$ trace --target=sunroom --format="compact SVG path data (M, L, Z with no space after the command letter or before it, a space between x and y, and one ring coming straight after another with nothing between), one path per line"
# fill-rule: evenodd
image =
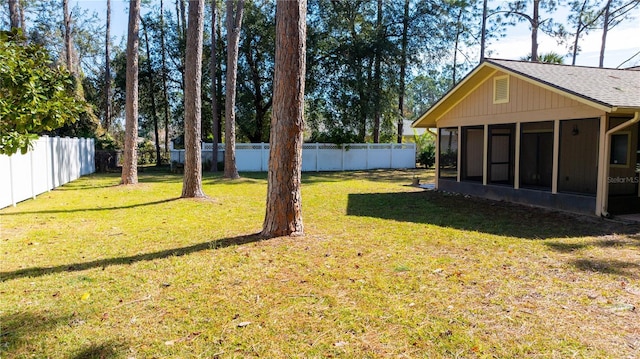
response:
M640 104L640 71L592 68L514 61L487 59L416 121L413 127L437 128L436 189L568 211L600 215L640 213L640 194L638 190L639 138L638 127Z

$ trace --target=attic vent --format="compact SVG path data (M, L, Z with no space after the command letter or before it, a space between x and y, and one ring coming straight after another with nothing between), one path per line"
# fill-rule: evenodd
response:
M499 76L494 78L494 83L493 102L494 104L509 103L509 79L508 74L504 76Z

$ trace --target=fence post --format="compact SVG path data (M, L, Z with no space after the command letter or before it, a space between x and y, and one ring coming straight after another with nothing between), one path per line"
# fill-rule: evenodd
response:
M315 168L316 172L319 172L319 143L316 142L315 145Z
M36 199L35 182L35 172L34 163L33 152L35 151L29 151L30 163L30 167L31 187L32 199ZM40 140L37 141L40 142Z
M48 193L51 189L51 170L52 172L51 165L50 152L51 138L47 136L44 136L45 140L45 171L47 182L47 191Z
M11 202L13 207L16 207L16 202L14 193L15 185L14 187L13 170L12 156L9 156L9 170L10 184Z
M392 142L390 150L390 168L392 169L396 168L394 166L393 159L394 161L393 151L394 153L394 145Z
M260 171L265 171L264 160L264 144L262 141L260 144Z
M365 167L368 171L370 169L369 166L369 148L370 144L366 144L366 150L365 163Z

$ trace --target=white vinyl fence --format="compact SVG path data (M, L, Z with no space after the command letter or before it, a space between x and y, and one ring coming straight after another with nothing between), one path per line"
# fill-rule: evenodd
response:
M330 171L409 168L415 168L416 162L416 148L414 143L398 144L346 144L342 145L313 143L307 143L303 145L302 160L302 171ZM237 143L236 148L236 162L239 171L256 172L268 171L269 144L261 143ZM203 162L212 162L213 144L203 143L202 150L202 156ZM171 149L171 162L184 163L184 150ZM224 154L224 145L220 143L219 148L218 160L223 162Z
M64 138L43 136L34 143L33 149L24 155L18 153L11 156L0 155L0 209L19 202L28 199L74 180L81 176L95 172L94 155L94 140L82 138Z

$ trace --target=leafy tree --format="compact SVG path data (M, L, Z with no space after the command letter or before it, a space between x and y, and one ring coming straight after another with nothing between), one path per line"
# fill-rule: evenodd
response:
M269 142L269 112L272 105L272 99L271 95L273 75L273 68L275 45L275 7L271 2L246 1L244 9L243 34L239 47L238 76L238 83L237 114L236 123L238 127L238 137L244 137L250 142Z
M564 62L564 56L554 52L550 52L546 53L543 53L538 56L538 62L544 63L555 64L563 64ZM530 54L528 56L521 58L521 60L526 61L532 61L532 58Z
M19 30L0 32L0 154L26 153L33 142L37 139L39 134L45 131L50 131L62 126L66 123L75 121L81 113L85 110L83 101L74 98L74 82L72 76L64 69L60 67L54 67L47 51L40 45L26 41Z

